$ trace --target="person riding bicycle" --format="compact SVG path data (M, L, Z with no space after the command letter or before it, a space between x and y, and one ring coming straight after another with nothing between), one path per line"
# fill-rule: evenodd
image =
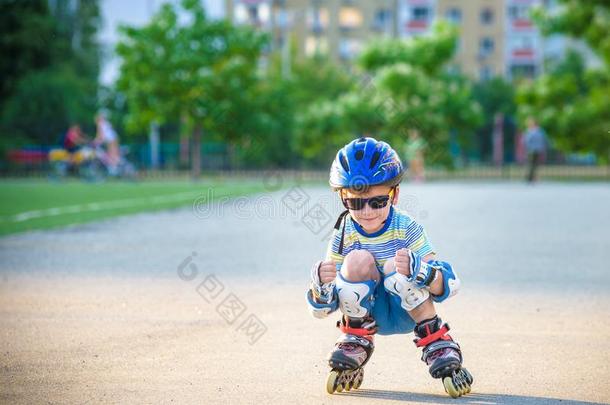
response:
M118 172L118 166L120 162L120 153L118 136L111 124L107 119L104 114L100 112L97 115L95 119L96 123L96 136L93 142L94 145L99 146L106 145L106 162L108 166L108 173L115 176Z

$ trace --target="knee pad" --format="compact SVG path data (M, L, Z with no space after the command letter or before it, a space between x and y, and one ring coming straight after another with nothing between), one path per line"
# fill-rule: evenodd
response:
M392 295L399 298L401 307L407 311L411 311L427 300L430 295L428 291L429 290L417 288L414 282L411 281L404 275L394 271L384 278L384 288Z
M371 313L374 303L374 291L377 284L375 280L370 280L358 282L352 282L345 279L338 271L335 285L339 300L339 309L347 316L353 318L363 318Z

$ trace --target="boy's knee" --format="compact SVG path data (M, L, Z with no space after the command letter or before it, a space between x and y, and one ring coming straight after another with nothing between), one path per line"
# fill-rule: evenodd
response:
M354 250L346 255L341 270L341 274L346 280L354 282L374 279L378 279L377 270L375 260L372 254L366 250Z

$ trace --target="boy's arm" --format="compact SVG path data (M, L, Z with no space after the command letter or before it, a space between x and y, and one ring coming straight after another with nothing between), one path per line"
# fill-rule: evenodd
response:
M442 261L436 259L436 254L432 246L422 225L413 221L407 228L407 249L412 251L414 255L419 257L411 267L413 278L421 277L420 283L420 287L429 289L432 299L437 302L441 302L457 293L460 287L460 281L449 263ZM432 278L431 282L423 284L423 280L428 281L428 275Z
M430 285L429 288L430 293L436 296L440 296L443 295L443 289L444 291L443 282L443 275L440 271L436 277ZM422 260L427 263L436 260L436 254L432 253L425 256Z
M311 267L311 281L309 289L307 290L306 297L309 308L312 315L317 318L324 318L338 309L338 298L335 289L335 284L334 279L329 282L323 282L320 277L320 269L326 262L318 261Z
M454 295L459 291L461 284L460 280L449 263L442 261L436 260L436 255L432 253L423 257L421 261L433 267L435 273L434 278L427 288L428 288L434 301L441 302Z
M324 318L338 309L338 298L335 288L336 266L342 263L344 257L337 252L338 240L337 230L335 231L329 242L325 258L325 260L314 263L310 271L311 284L306 294L307 301L311 314L317 318Z

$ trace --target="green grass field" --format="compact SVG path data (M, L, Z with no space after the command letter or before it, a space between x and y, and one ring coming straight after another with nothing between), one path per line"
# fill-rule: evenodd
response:
M5 180L0 183L0 235L4 235L36 229L45 229L88 222L121 215L193 205L197 199L214 200L224 197L232 197L266 191L261 179L208 179L196 182L185 180L144 181L135 183L118 182L88 183L73 181L54 183L42 180Z

